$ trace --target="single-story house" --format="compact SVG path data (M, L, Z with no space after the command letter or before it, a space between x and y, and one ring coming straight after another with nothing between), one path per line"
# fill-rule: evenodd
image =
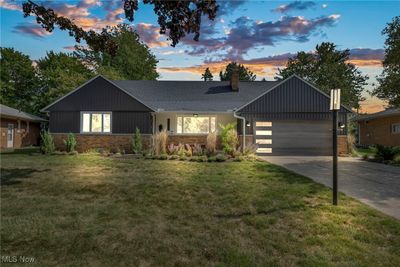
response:
M77 133L78 151L83 151L95 148L112 148L129 149L132 134L137 126L143 135L145 145L149 144L152 134L165 129L169 134L168 143L205 144L207 133L218 130L220 124L236 122L241 145L246 144L257 143L259 147L257 152L261 154L278 155L330 155L332 146L332 121L329 109L330 97L313 85L295 75L282 81L239 82L238 74L233 76L231 81L155 81L109 80L101 76L97 76L41 110L49 113L49 131L54 135L56 146L62 149L67 133ZM339 112L339 119L342 124L347 125L347 114L352 111L343 106ZM346 139L343 134L339 139L339 151L344 152ZM342 129L342 133L346 134L346 129Z
M35 145L39 145L40 141L40 136L41 124L46 121L39 117L4 105L0 104L1 136L1 148L20 148L26 146Z
M391 108L383 111L371 114L360 115L355 119L358 124L358 139L359 145L363 145L365 146L378 144L388 146L400 146L400 108Z

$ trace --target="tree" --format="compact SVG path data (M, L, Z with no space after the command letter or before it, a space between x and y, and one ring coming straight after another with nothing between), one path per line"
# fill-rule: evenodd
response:
M205 81L211 81L213 80L213 76L211 72L208 67L207 67L204 73L203 75L202 73L202 79Z
M367 84L368 75L363 76L359 70L353 64L348 63L350 52L348 49L340 51L336 49L336 44L325 42L316 46L316 52L298 52L296 56L289 58L285 69L279 69L277 79L285 79L295 74L314 84L325 93L329 94L331 89L337 88L341 88L341 100L344 105L355 108L359 108L359 102L363 100L361 94L363 90L363 86Z
M1 47L0 50L0 99L1 103L18 109L33 113L38 113L35 109L35 102L38 91L38 79L36 75L35 69L30 58L22 53L11 48L5 48Z
M379 85L373 90L372 95L376 96L381 99L388 101L388 104L393 107L400 107L400 16L396 16L385 28L381 33L387 35L385 43L385 55L383 63L383 70L381 75L377 78Z
M159 77L156 69L158 61L154 55L151 52L147 45L142 43L137 33L132 28L125 24L121 24L117 26L110 28L110 33L113 39L118 46L117 52L113 55L106 52L97 52L91 47L86 48L81 46L77 47L76 56L85 62L85 64L96 70L96 72L105 76L110 79L148 80L154 80Z
M161 34L168 34L168 38L172 41L171 45L174 46L187 34L194 34L194 40L198 42L200 34L200 29L202 16L205 16L212 20L216 17L218 7L215 0L178 0L174 1L156 0L143 0L143 4L149 4L154 6L154 11L157 16ZM50 32L56 27L62 30L67 30L70 36L73 36L78 44L83 40L96 51L102 51L114 55L117 49L117 45L111 37L106 27L99 34L92 30L86 31L79 27L70 19L60 16L51 9L35 3L29 0L23 3L23 11L24 17L32 15L36 17L37 23ZM124 0L124 9L126 18L130 21L133 21L135 13L138 9L139 5L139 0Z
M234 71L238 71L239 75L239 80L242 81L253 81L256 79L256 75L243 65L235 62L230 62L226 67L225 71L223 72L221 71L219 75L220 75L221 82L222 81L229 81L231 78L232 74Z
M63 53L56 53L50 50L45 57L38 60L37 63L38 71L40 78L42 92L41 93L41 98L38 104L42 108L52 102L56 99L68 93L94 76L95 74L84 65L78 58L71 54Z

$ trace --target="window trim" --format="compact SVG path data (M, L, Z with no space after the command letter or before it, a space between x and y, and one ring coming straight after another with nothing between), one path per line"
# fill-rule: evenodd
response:
M80 134L100 135L102 135L112 134L113 133L112 124L113 119L113 115L112 111L80 111ZM102 131L100 132L93 132L91 131L92 119L92 114L102 114ZM87 114L88 112L90 115L90 123L89 127L90 131L88 132L84 132L83 129L83 114ZM103 114L110 114L110 132L104 132Z
M215 131L217 131L218 126L217 115L202 114L198 114L198 116L194 116L193 114L177 114L176 117L176 135L207 135L210 133L211 127L211 118L215 118ZM196 118L201 117L205 117L209 119L209 132L207 133L185 133L183 123L184 125L184 118L186 117L192 117ZM182 132L180 133L178 133L178 118L182 117Z
M400 134L400 130L399 132L395 132L394 130L395 126L399 126L400 128L400 123L392 123L391 126L391 133L394 134Z

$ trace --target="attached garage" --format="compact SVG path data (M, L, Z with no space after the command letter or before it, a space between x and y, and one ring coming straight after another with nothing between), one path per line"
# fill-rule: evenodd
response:
M329 96L319 90L312 85L294 75L293 77L284 81L254 100L238 109L237 113L246 119L246 135L253 135L253 142L258 145L257 153L260 155L274 155L279 156L286 155L307 156L332 155L332 120L329 105L330 100ZM339 122L346 126L347 123L347 114L352 111L343 106L339 112ZM346 129L342 129L341 134L346 134Z
M263 155L261 154L285 155L331 155L332 147L332 140L331 123L328 121L310 121L275 120L271 121L255 121L254 141L258 146L257 154Z

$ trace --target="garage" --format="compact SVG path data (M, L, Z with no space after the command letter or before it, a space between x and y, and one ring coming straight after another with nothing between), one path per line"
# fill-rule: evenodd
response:
M254 141L258 146L257 153L260 155L285 155L302 156L307 155L314 156L331 155L332 151L332 141L331 122L328 120L308 120L304 121L286 120L272 120L270 121L256 121L254 125Z

